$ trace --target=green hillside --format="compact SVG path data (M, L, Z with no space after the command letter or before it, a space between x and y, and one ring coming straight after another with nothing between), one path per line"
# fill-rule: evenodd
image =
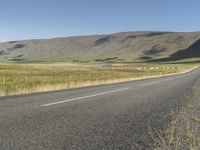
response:
M141 61L164 60L178 60L190 58L196 58L200 57L199 53L200 41L200 32L183 33L171 32L125 32L123 33L118 33L107 35L98 35L86 36L72 37L38 40L13 41L9 42L0 44L0 60L6 61L29 62L134 62Z

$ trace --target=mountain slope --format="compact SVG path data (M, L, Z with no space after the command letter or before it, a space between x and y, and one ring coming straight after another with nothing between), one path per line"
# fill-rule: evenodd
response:
M178 59L183 59L192 58L196 58L200 57L200 39L198 40L187 49L183 50L181 50L171 55L170 54L170 58L175 60Z
M71 62L102 61L107 62L114 61L123 62L142 61L146 60L157 59L173 56L173 54L180 54L176 52L184 49L188 49L193 43L200 39L200 32L183 33L163 32L126 32L122 33L118 33L107 35L98 35L86 36L72 37L60 38L41 40L36 40L14 41L0 44L0 59L3 60L28 61L26 62L35 61L66 61ZM199 46L197 44L197 49Z

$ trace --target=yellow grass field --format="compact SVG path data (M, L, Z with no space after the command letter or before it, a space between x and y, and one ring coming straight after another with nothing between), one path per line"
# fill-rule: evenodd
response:
M160 76L169 74L173 73L182 72L192 68L194 65L167 64L107 64L103 65L97 64L90 65L70 64L66 64L62 63L58 64L22 64L4 63L0 63L0 96L4 96L36 92L47 91L65 89L85 86L92 85L104 84L113 83L131 80L145 78L155 76Z

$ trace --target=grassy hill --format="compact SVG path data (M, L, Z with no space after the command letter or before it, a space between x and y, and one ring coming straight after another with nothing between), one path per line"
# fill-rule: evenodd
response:
M200 57L200 32L183 33L171 32L125 32L123 33L118 33L107 35L97 35L87 36L71 37L50 39L40 40L36 40L14 41L0 44L0 60L7 61L32 62L128 62L160 60L178 60L190 58L196 58Z

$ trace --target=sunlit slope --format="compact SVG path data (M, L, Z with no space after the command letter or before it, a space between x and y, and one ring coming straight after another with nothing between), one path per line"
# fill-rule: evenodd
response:
M177 51L184 50L190 50L193 44L200 39L200 32L184 33L162 32L126 32L122 33L118 33L107 35L98 35L88 36L72 37L60 38L41 40L36 40L14 41L0 44L0 60L13 61L27 62L36 61L36 62L43 61L47 61L54 62L58 61L63 62L124 62L145 61L153 59L158 59L172 56L176 55L176 58L180 59L183 55ZM184 60L186 58L187 54L184 54ZM199 49L198 45L194 49ZM181 54L178 58L176 54Z

